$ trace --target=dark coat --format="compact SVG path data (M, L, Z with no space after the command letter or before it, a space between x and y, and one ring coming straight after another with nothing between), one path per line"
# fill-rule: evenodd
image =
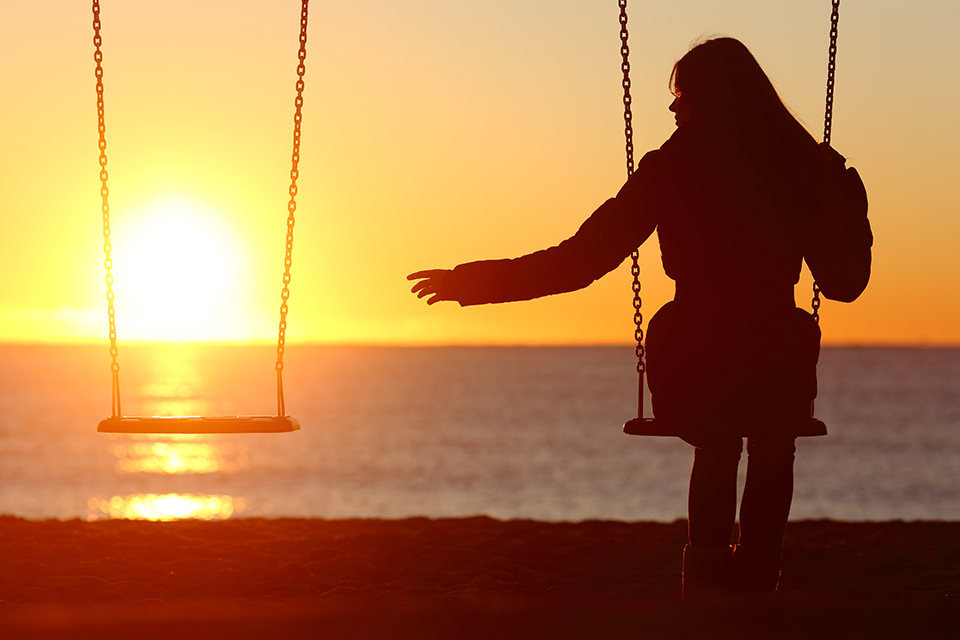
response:
M657 229L665 273L677 283L675 299L653 316L646 336L648 381L655 416L686 424L716 423L718 414L738 417L722 429L748 433L809 415L815 389L820 332L811 315L795 307L793 291L805 256L809 264L819 225L830 212L829 167L814 142L786 149L758 136L743 141L725 128L694 120L679 128L660 149L646 154L617 196L604 202L571 237L559 245L514 259L480 261L459 265L444 279L441 297L468 305L524 300L583 288L614 269ZM830 280L831 297L855 299L866 284L864 277L843 278L851 269L823 259L833 268L814 275ZM866 278L869 274L869 243L866 248Z

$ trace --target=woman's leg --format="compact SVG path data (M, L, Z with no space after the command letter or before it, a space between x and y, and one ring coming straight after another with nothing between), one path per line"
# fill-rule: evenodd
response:
M727 549L736 517L737 497L737 472L743 445L742 438L721 436L687 438L683 439L696 448L689 489L688 504L688 529L690 545L706 549Z
M740 544L751 549L777 554L781 553L783 537L792 501L794 482L793 470L795 455L795 437L769 436L749 437L747 446L748 458L746 479L740 509Z
M683 564L682 595L684 603L711 602L727 593L731 587L732 571L732 559L730 539L736 513L737 495L737 470L743 446L741 437L705 437L683 438L696 448L688 498L688 530L689 542L684 549Z

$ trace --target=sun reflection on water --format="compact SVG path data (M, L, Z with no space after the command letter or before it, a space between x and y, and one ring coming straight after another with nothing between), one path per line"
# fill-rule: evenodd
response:
M229 403L215 402L211 397L211 381L202 371L201 363L206 356L196 345L187 344L175 345L171 344L146 351L145 369L146 379L136 387L137 392L135 399L136 413L140 415L170 416L181 415L220 415L230 412Z
M126 435L113 438L119 441L112 445L111 452L117 459L115 468L118 473L190 474L232 473L245 469L249 463L246 444L222 440L212 435Z
M125 405L131 415L224 415L232 410L231 401L210 399L219 397L215 376L209 379L200 364L223 368L215 358L211 365L210 353L194 345L165 345L161 348L140 349L135 365L141 378L130 387L136 391ZM249 465L247 444L239 439L244 436L217 434L126 434L112 433L103 441L105 458L119 475L144 474L159 476L202 474L232 474L246 470ZM134 493L91 497L86 503L86 520L91 521L117 519L167 521L187 519L210 520L225 520L239 514L260 517L270 514L274 508L267 502L253 504L243 498L229 495L171 492L167 493ZM123 484L135 483L134 491L148 486L156 490L198 489L198 479L181 478L175 486L165 487L163 478L140 478L124 479ZM77 506L82 518L83 503ZM217 490L228 490L218 483ZM65 507L64 518L69 515Z
M125 519L163 521L185 519L224 520L236 513L242 513L248 507L242 498L235 498L228 495L159 494L134 494L125 496L114 496L109 499L91 498L88 502L87 522L105 519Z

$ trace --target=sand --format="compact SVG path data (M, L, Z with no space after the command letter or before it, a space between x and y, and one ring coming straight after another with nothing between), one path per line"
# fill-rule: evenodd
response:
M375 520L239 519L220 522L36 521L0 516L0 638L73 638L347 638L960 638L960 522L854 523L827 521L790 522L780 592L770 607L726 607L719 611L685 608L680 605L680 561L686 523L596 521L560 523L485 518Z

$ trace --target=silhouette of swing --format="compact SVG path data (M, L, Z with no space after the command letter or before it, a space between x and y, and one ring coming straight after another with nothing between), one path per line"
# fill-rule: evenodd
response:
M117 342L115 319L107 180L103 90L102 45L99 0L92 0L99 126L100 171L104 244L112 376L112 415L98 424L98 432L144 434L259 433L291 432L300 429L299 420L285 414L282 377L288 304L293 234L295 219L300 136L301 128L307 33L308 0L302 0L300 28L294 123L294 136L289 194L286 244L276 365L277 379L277 415L203 416L123 416L121 412Z
M661 418L645 418L643 404L644 375L645 371L639 273L639 251L635 250L632 255L632 273L633 277L635 334L636 343L637 371L639 376L637 417L626 422L623 426L623 433L630 435L675 437L690 431L692 425ZM623 98L628 178L633 172L632 120L629 69L630 71L626 8L627 0L618 0L620 9L622 69L624 94ZM840 0L832 0L830 39L823 142L829 145L831 138L832 114ZM810 417L779 424L797 436L818 436L827 435L826 425L814 416L814 402L810 401ZM714 422L718 426L736 426L740 419L735 415L718 414ZM820 288L814 281L812 306L814 318L819 325Z

